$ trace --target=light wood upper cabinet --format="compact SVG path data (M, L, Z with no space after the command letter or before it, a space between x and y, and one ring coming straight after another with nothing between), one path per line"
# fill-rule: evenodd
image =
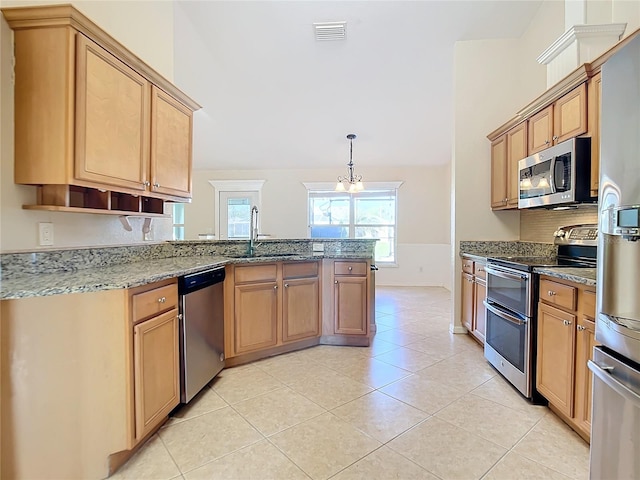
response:
M507 132L507 163L506 167L507 171L507 204L512 207L517 208L519 196L518 192L519 182L519 161L527 157L527 122L524 122Z
M145 190L149 157L149 92L150 86L146 79L82 34L78 34L76 44L76 107L75 178L95 183L126 187L136 190Z
M557 100L551 105L529 118L528 125L528 154L531 155L551 146L587 132L587 90L585 82Z
M192 147L193 114L191 110L158 88L153 85L152 90L152 114L151 123L152 127L151 144L150 184L151 191L176 196L183 196L187 197L191 195Z
M3 9L3 13L14 33L15 51L15 183L43 186L39 200L41 205L102 210L151 211L143 206L123 206L126 201L118 194L137 196L179 201L191 198L192 128L192 112L201 107L69 4L52 6ZM96 193L77 189L115 192L98 201L78 201L77 195ZM162 214L162 208L154 204L151 210Z
M530 155L549 147L552 146L553 138L553 107L549 106L531 117L528 122L528 151Z
M506 207L508 202L507 187L507 136L503 135L491 143L491 208L498 209Z
M600 138L601 93L602 91L602 84L601 73L597 73L590 81L588 87L588 117L589 133L591 137L591 177L590 192L591 196L597 197L599 188Z

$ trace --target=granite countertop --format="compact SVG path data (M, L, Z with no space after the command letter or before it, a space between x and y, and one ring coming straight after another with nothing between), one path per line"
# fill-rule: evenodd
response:
M596 268L578 267L539 267L534 268L534 272L538 274L545 275L562 279L589 286L596 286Z
M242 256L232 257L216 255L201 255L173 257L140 261L101 267L81 269L65 272L32 274L28 273L13 276L2 280L0 287L0 300L63 294L91 292L103 290L130 288L167 279L186 275L229 264L263 263L278 261L291 261L316 260L325 258L344 259L355 259L370 258L360 253L280 255L275 253L271 255L249 257Z

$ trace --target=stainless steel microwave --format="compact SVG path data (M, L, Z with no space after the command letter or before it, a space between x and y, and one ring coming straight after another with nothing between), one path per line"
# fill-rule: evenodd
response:
M586 137L581 137L567 140L519 161L518 208L549 207L565 204L586 203L593 203L597 201L597 197L591 197L590 191L591 139Z

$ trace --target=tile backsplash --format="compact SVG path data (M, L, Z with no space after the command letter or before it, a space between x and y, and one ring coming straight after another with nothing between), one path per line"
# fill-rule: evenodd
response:
M596 205L582 207L578 209L560 211L543 209L525 209L520 212L520 241L532 242L553 243L554 238L553 233L560 226L580 224L596 224L598 221L598 210Z

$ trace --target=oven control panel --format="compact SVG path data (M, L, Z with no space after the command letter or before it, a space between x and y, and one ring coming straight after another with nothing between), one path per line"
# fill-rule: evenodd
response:
M555 244L572 245L597 245L598 229L597 225L574 225L572 226L559 227L554 233Z

